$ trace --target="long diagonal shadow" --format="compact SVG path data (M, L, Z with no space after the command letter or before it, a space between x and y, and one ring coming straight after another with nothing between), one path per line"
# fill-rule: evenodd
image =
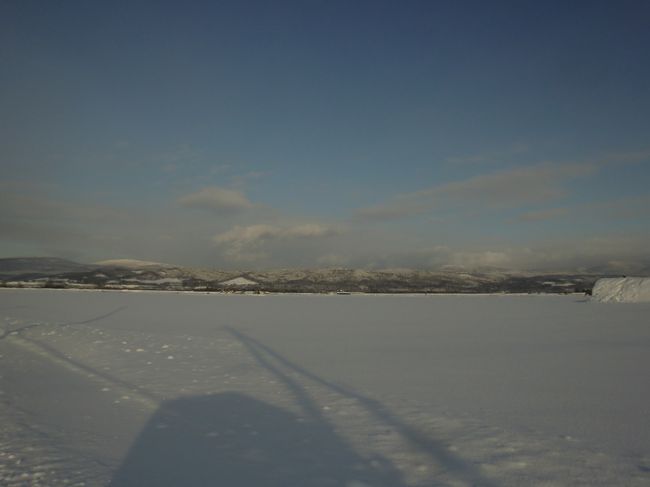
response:
M496 483L484 477L475 466L450 452L439 442L421 433L405 423L378 401L345 387L336 384L322 378L289 360L266 345L240 331L225 325L225 330L240 341L258 363L281 380L294 395L307 414L311 414L320 419L322 415L312 399L308 397L300 385L280 370L277 366L273 365L269 358L276 361L284 367L347 398L355 399L361 406L379 420L393 428L412 445L448 470L452 474L473 485L485 487L497 487Z

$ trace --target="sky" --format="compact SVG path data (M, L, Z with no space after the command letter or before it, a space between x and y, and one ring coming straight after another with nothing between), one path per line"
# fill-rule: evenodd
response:
M0 257L53 256L88 262L122 257L212 268L253 269L312 267L505 269L559 271L605 269L612 272L650 272L650 3L643 1L364 1L360 0L132 2L6 0L0 8Z

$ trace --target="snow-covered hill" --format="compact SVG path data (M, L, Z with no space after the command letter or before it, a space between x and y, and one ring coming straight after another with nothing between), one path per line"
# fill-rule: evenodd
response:
M88 265L54 259L5 259L0 264L0 285L12 287L76 287L110 289L162 289L212 291L249 291L253 282L258 291L324 293L342 290L352 292L381 293L565 293L590 291L598 275L542 274L488 270L470 272L459 269L438 270L392 269L374 270L337 268L317 269L285 269L262 271L247 271L199 269L148 261L125 259L107 260ZM43 263L50 261L62 262L66 265L44 267ZM12 273L3 275L2 266L13 268Z

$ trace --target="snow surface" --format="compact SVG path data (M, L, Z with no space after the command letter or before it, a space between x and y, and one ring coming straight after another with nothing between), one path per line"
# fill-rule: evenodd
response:
M620 278L602 278L596 281L592 292L593 298L601 302L622 302L631 303L650 302L650 278L646 277L622 277Z
M160 292L23 290L0 290L0 486L108 485L121 486L391 486L650 486L650 349L649 305L608 306L571 296L255 296Z

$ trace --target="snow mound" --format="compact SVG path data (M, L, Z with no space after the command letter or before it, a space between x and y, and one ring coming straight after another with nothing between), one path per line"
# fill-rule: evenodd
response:
M625 302L629 303L636 302L650 302L650 278L646 277L623 277L619 278L600 278L595 284L592 293L593 298L601 302Z

